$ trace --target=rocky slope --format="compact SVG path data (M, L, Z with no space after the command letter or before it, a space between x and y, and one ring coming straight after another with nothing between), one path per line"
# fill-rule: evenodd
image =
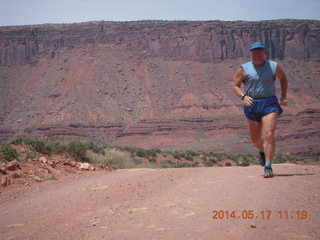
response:
M278 134L280 152L302 155L320 155L319 111L320 85L320 21L280 20L278 21L246 22L223 22L219 21L197 22L178 21L104 22L95 22L75 24L0 27L0 138L5 141L18 136L65 138L83 137L95 139L104 143L125 144L147 147L176 148L233 152L245 152L252 151L246 131L246 124L242 117L241 103L232 93L230 88L234 73L240 64L249 60L248 46L254 41L264 41L267 46L267 56L280 62L288 76L290 83L289 96L289 105L279 123Z

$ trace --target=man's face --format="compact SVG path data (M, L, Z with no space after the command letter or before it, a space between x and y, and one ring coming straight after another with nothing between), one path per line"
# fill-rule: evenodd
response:
M256 60L257 61L263 61L265 58L265 49L255 49L250 51L251 56L254 61Z

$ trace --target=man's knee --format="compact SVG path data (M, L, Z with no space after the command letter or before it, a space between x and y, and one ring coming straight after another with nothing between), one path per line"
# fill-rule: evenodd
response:
M275 135L275 130L271 129L272 130L267 130L263 132L263 136L264 140L270 142L270 141L274 141Z

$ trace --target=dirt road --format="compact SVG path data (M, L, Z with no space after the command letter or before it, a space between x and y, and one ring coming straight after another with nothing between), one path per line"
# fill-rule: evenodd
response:
M9 194L4 190L0 195L0 239L47 239L84 239L88 240L111 239L123 240L128 239L175 239L210 240L217 239L320 239L320 166L283 164L274 166L275 178L266 179L262 177L263 168L259 166L165 169L142 169L120 170L112 172L94 172L71 178L37 184L19 192ZM211 219L215 216L214 211L224 210L216 215L217 219Z

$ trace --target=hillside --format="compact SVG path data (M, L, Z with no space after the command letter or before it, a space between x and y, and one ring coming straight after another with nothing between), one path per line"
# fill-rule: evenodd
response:
M234 73L240 64L249 60L248 46L255 40L264 41L268 46L267 55L281 64L288 76L290 85L288 96L289 104L280 120L277 135L279 142L278 152L298 155L315 156L320 155L320 107L319 102L320 94L320 22L303 20L280 20L256 22L232 22L210 21L204 22L170 21L110 22L95 22L71 24L0 27L0 139L6 141L17 137L86 138L110 144L177 149L228 152L253 152L247 135L246 124L242 116L241 103L232 93L230 87Z

